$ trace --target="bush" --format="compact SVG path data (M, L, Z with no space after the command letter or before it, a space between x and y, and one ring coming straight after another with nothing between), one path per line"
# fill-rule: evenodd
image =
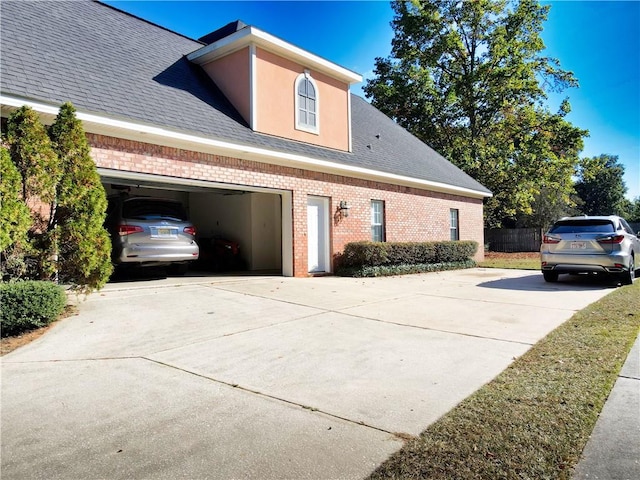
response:
M336 260L336 274L346 276L375 276L425 272L474 267L475 263L472 259L478 249L478 243L471 241L444 241L440 242L405 242L401 243L383 242L355 242L345 245L344 251Z
M477 266L476 262L472 260L465 260L467 261L440 263L418 264L384 265L382 266L366 266L341 268L336 274L340 276L359 277L374 277L434 272L438 271L455 270L469 268L473 268Z
M346 245L339 261L341 267L350 267L366 265L376 266L388 263L387 246L389 244L377 242L353 242Z
M354 242L346 244L343 252L340 256L339 261L341 267L352 267L407 264L423 264L457 262L469 260L474 256L479 245L473 241L442 241L440 242L405 242L401 243L385 242Z
M66 304L66 296L62 288L50 282L42 281L22 281L20 282L0 283L0 302L2 306L0 313L0 326L3 337L21 334L26 331L47 325L58 318L63 311Z

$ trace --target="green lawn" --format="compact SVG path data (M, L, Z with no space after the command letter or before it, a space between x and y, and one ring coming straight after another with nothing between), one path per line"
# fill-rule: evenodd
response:
M494 380L482 388L424 431L418 438L411 440L371 475L372 479L396 478L401 479L569 479L612 387L640 328L640 280L633 285L615 289L607 296L578 313L535 345Z
M477 265L480 267L489 268L525 269L523 270L540 270L540 255L537 253L528 252L524 253L501 253L487 252L485 255L485 260Z

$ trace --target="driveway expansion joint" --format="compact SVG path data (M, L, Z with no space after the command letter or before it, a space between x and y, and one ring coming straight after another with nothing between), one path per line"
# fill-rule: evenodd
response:
M565 308L549 307L541 305L536 305L518 302L501 301L469 298L465 298L464 300L473 302L488 303L486 304L511 305L543 309L564 311L575 313L577 309ZM417 292L417 295L436 298L440 298L453 300L460 301L460 298L455 296L441 295L436 295L427 293Z
M280 397L272 395L256 390L244 387L236 383L231 383L164 362L143 356L141 359L191 375L213 382L224 385L248 393L298 407L304 410L324 415L356 425L365 427L377 431L388 434L399 440L406 441L412 435L401 432L394 432L369 424L362 420L355 420L325 411L319 408L314 407L296 402Z
M277 327L282 325L323 315L326 311L322 311L282 321L267 325L262 325L257 327L249 328L219 335L214 335L207 337L201 337L199 340L164 349L151 352L150 354L156 354L163 353L183 348L189 346L197 345L209 342L214 340L231 337L237 335L260 330Z
M49 363L68 363L79 362L98 361L129 360L142 359L145 357L137 356L117 356L113 357L76 358L66 359L53 359L35 360L13 361L11 359L7 360L4 357L0 363L13 364L26 364Z
M241 295L244 295L262 299L275 300L281 303L298 306L317 309L327 313L341 313L345 310L362 306L362 303L357 303L336 309L327 308L294 301L277 298L268 295L242 292ZM368 300L366 304L373 304L386 302L412 296L415 294L413 292L408 294L398 294L395 296L382 298L375 300ZM240 293L233 289L226 289L217 285L211 285L211 287L227 292Z
M431 331L444 333L466 337L483 339L486 340L490 340L512 344L529 346L533 346L535 343L519 341L493 337L477 335L477 334L466 333L449 330L427 327L416 325L411 325L404 323L395 322L363 316L342 312L340 312L341 314L361 319L387 324L427 331Z
M314 317L327 313L334 313L344 315L355 318L411 328L429 331L433 331L490 340L523 345L531 346L535 343L503 339L472 334L467 334L454 331L410 325L402 323L378 319L346 312L347 310L361 306L360 304L343 307L338 309L324 308L287 300L277 300L283 303L311 308L313 308L320 311L317 313L284 322L282 324ZM391 298L386 298L368 302L368 304L382 303L416 295L416 293L411 293L404 295L397 295ZM268 325L224 335L216 338L221 338L264 328L272 327L274 325ZM417 294L437 298L457 299L455 297L439 295L433 295L418 293ZM243 293L243 295L272 300L273 298L263 295ZM501 302L482 300L468 299L473 301L496 304L500 304ZM210 285L211 287L225 291L234 291L218 287L217 285ZM538 307L534 305L524 305L517 303L510 303L514 305ZM575 312L575 310L569 309L559 309L564 311Z

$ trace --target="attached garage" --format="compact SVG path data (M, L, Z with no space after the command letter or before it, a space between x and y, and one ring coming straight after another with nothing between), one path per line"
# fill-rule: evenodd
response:
M234 22L197 39L188 38L98 2L8 2L3 2L1 102L3 118L24 104L36 110L45 124L51 122L62 103L70 100L83 124L95 163L110 193L113 185L126 185L135 193L180 198L203 239L219 235L239 242L248 268L252 271L279 271L285 276L323 275L335 272L335 260L349 242L372 240L392 242L450 240L453 218L458 238L478 243L477 261L483 258L483 200L492 193L361 98L350 93L350 86L363 81L360 75L242 22ZM46 64L38 47L46 37ZM122 39L128 39L127 48L122 48Z
M240 246L240 255L243 264L249 272L269 272L287 275L286 261L291 265L291 247L287 253L282 250L288 236L291 243L291 236L283 228L283 224L291 224L291 208L284 210L283 205L290 205L292 195L288 192L253 187L224 185L209 182L134 173L108 171L100 168L102 182L108 195L116 194L125 191L131 195L148 196L178 200L183 204L198 232L196 238L201 247L213 239L218 238L237 242Z

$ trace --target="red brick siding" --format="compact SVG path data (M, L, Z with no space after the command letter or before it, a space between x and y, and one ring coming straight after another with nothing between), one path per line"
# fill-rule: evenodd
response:
M295 276L307 276L307 195L328 196L334 220L331 226L331 254L339 253L347 242L371 239L370 204L372 199L385 201L386 241L415 241L446 240L450 239L450 208L459 209L460 240L475 240L479 243L478 260L483 259L483 211L482 200L377 182L281 166L103 136L88 133L93 157L98 167L126 171L291 191L293 199L293 259ZM338 205L343 199L351 207L347 219L336 215Z

